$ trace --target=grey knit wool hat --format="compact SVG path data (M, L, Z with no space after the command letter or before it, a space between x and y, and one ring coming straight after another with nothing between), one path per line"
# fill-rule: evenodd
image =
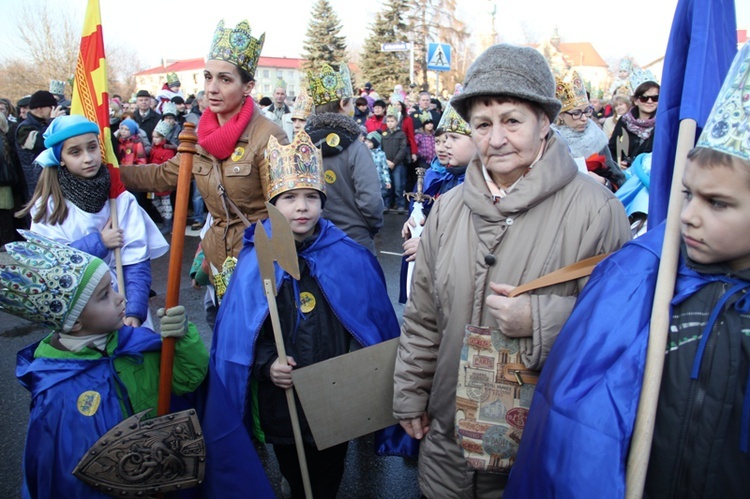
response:
M542 54L530 47L524 47L507 44L498 44L488 48L472 63L466 74L463 93L454 96L450 102L453 107L468 122L468 102L475 96L509 96L537 103L543 108L552 123L560 111L562 104L555 96L555 79L549 66Z

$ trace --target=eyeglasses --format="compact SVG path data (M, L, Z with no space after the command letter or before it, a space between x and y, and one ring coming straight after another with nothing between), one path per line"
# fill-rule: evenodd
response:
M592 116L593 114L593 107L589 107L584 110L565 111L564 113L569 115L570 116L574 119L580 119L582 115L585 115L587 118Z
M655 103L657 103L659 99L659 95L658 94L656 95L650 95L648 96L644 95L638 96L639 101L642 103L646 103L650 100Z

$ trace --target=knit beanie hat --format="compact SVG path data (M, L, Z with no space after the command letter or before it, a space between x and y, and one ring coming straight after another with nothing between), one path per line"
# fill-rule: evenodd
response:
M52 93L44 90L40 90L31 95L29 106L30 109L35 109L45 107L55 107L59 104L57 100Z
M377 131L373 131L369 133L368 133L366 137L368 141L369 139L373 144L373 148L377 149L378 148L379 148L381 144L382 138L381 134Z
M139 127L138 124L132 119L128 118L124 120L123 120L120 125L125 125L129 130L131 134L131 136L134 136L138 134Z
M12 265L0 265L0 310L49 327L56 331L66 333L71 330L100 281L109 271L108 266L101 259L29 231L18 230L27 241L7 243L6 247L7 253L14 261Z
M531 47L523 47L506 44L498 44L488 48L470 66L466 74L463 93L453 97L450 102L463 119L469 121L467 104L472 98L482 96L490 97L497 96L507 96L539 104L552 123L560 111L561 103L555 96L555 80L548 64L543 55Z
M43 135L44 139L45 150L36 157L35 162L44 167L52 167L60 165L62 147L67 139L89 133L99 134L99 128L97 124L92 122L80 115L72 115L68 116L60 116L54 119L45 131Z

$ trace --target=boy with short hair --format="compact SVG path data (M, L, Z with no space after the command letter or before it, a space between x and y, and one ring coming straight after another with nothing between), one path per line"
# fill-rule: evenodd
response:
M750 489L750 301L747 294L750 287L750 116L742 109L750 71L750 45L746 45L737 55L695 148L689 153L682 181L684 200L680 216L681 254L671 306L671 317L644 497L745 497ZM625 470L638 407L649 334L649 324L664 233L664 223L631 242L597 266L561 332L542 371L505 496L513 498L571 497L581 490L589 497L622 497L625 490Z
M28 231L20 231L27 241L6 244L7 253L15 260L14 265L0 265L0 310L52 328L51 335L19 351L16 374L21 384L31 392L32 399L24 459L22 496L27 497L98 497L103 495L75 477L72 472L78 462L101 436L125 418L156 406L158 393L161 341L163 337L176 337L172 390L178 395L194 391L206 376L208 362L208 354L195 326L187 322L183 306L160 311L161 335L148 328L124 326L125 298L113 289L109 267L100 259Z
M406 136L399 126L399 119L400 111L398 107L394 106L389 106L386 116L387 131L382 132L382 141L381 146L386 157L388 167L391 171L392 182L392 186L388 191L386 199L384 199L385 209L391 208L395 208L399 214L405 214L406 200L403 195L406 183L406 168L405 163L408 152L408 142Z
M320 214L326 201L322 156L306 132L300 131L289 146L280 146L274 136L269 139L267 156L269 160L267 198L287 218L294 236L301 278L297 282L276 265L277 301L280 323L289 365L280 365L259 269L254 239L255 223L245 231L245 244L218 313L212 347L212 362L233 399L231 406L241 412L246 427L262 441L272 444L282 474L290 483L293 497L305 497L284 389L293 387L291 371L347 353L352 349L385 341L399 335L398 322L388 296L383 274L376 259L366 248L352 240ZM318 451L304 414L298 403L297 408L314 498L335 498L343 475L348 442ZM268 231L270 224L266 221L259 229Z

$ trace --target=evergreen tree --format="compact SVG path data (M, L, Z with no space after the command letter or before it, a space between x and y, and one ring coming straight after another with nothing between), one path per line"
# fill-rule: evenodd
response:
M473 59L473 55L468 47L469 35L466 24L456 17L457 0L411 0L408 18L412 29L411 37L415 45L415 69L421 76L420 80L424 88L428 88L427 49L430 42L448 43L452 49L451 71L439 73L444 85L449 82L462 82L466 70Z
M308 27L303 47L303 57L306 61L304 69L317 71L323 63L332 64L336 67L346 62L346 44L345 37L338 35L342 27L337 15L328 0L318 0L313 7L313 11Z
M409 59L410 55L409 51L399 52L381 52L382 43L409 42L408 32L409 28L404 19L409 7L409 0L388 0L385 6L385 10L377 13L374 24L370 28L370 33L364 43L362 58L362 70L364 79L371 82L378 93L386 100L396 84L401 84L407 89L410 82L409 67L410 63Z

